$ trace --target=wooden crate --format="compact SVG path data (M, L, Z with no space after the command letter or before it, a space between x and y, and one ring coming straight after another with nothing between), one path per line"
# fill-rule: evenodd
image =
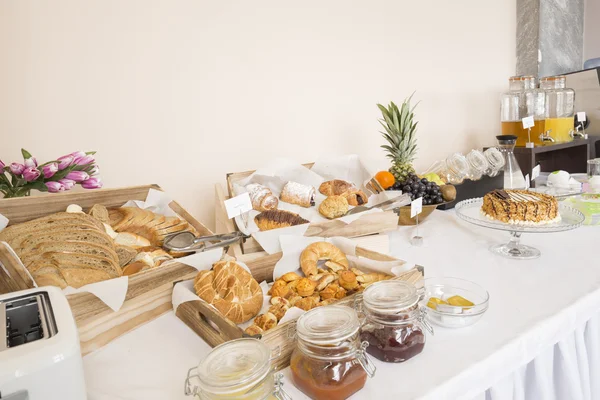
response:
M249 337L237 325L226 319L215 309L203 301L197 300L183 303L178 306L175 314L181 320L204 340L213 347L225 342L243 337ZM295 321L289 321L270 330L258 337L273 349L279 347L282 354L273 361L274 367L279 370L288 366L295 342ZM282 256L281 252L255 261L250 261L248 265L256 279L260 282L260 275L272 276L273 270L276 263ZM393 257L362 248L357 246L356 251L357 256L364 257L379 261L397 261ZM395 278L413 283L417 282L423 278L423 268L419 266ZM352 306L355 295L339 300L336 304Z
M118 337L155 318L171 310L172 289L176 282L193 278L198 271L194 268L171 259L158 268L130 276L125 302L119 311L115 312L94 295L90 293L75 293L67 296L79 331L82 354L87 354L105 345ZM0 199L0 213L9 218L10 224L23 222L50 214L63 211L71 204L79 204L85 211L95 204L101 204L107 207L118 207L130 200L145 200L150 189L162 190L157 184L117 189L103 189L87 191L62 193L40 196L10 199ZM169 206L172 210L192 225L202 235L211 235L211 231L193 217L174 200ZM0 252L0 262L11 263L7 252Z
M384 212L367 214L349 224L336 220L314 223L310 224L304 236L332 237L337 236L356 238L372 235L376 235L398 229L398 217L392 210ZM227 184L225 190L219 183L215 187L215 209L216 233L234 232L239 230L233 220L228 219L223 202L234 195L233 184L250 176L254 171L227 173ZM243 243L230 247L230 254L240 260L246 262L266 255L262 248L253 238L249 238ZM303 165L310 169L313 163Z

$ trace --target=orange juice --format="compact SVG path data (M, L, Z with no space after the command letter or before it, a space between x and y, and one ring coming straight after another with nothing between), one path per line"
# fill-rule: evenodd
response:
M524 129L523 126L522 121L517 121L503 122L501 123L503 135L513 135L517 136L516 146L520 147L524 147L529 140L539 146L543 144L539 137L541 133L545 131L545 125L544 120L535 120L535 125L531 129L530 135L528 129Z
M555 141L555 143L560 143L571 142L573 139L569 133L574 130L574 117L568 117L566 118L547 118L545 121L545 130L551 130L550 135Z

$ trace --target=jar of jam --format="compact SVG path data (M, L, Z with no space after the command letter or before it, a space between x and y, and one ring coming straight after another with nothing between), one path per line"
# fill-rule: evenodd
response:
M242 338L222 344L214 348L198 366L190 369L185 384L185 395L205 400L291 400L290 396L285 393L282 388L282 373L274 374L271 368L272 353L268 346L259 340L250 338Z
M358 304L358 309L364 314L365 320L361 330L361 340L368 342L367 352L382 361L396 363L405 361L417 355L423 351L426 342L423 327L433 334L433 329L425 320L423 311L418 304L420 297L415 286L407 282L396 280L388 280L372 284L363 292L362 307Z
M297 388L313 399L318 400L343 400L362 389L368 377L373 377L375 373L375 367L366 354L364 350L367 344L360 342L359 333L360 324L356 312L352 308L344 306L325 306L308 311L297 320L297 345L292 354L290 364L293 382Z

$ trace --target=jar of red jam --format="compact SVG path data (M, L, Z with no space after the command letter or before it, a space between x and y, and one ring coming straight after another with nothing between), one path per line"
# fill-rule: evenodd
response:
M297 322L297 345L291 357L290 365L292 374L292 379L296 387L314 400L343 400L362 389L368 377L373 377L375 373L375 367L365 352L366 343L361 343L359 334L360 324L354 309L344 306L326 306L313 309L302 315Z
M387 362L403 362L417 355L423 351L426 342L424 328L433 334L433 328L425 321L423 312L418 304L420 297L415 286L407 282L396 280L386 280L371 285L363 292L362 301L362 308L359 303L357 309L364 314L365 320L361 329L361 340L368 342L367 352L378 359Z

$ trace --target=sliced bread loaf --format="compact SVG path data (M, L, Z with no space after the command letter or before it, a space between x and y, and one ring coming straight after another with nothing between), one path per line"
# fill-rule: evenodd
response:
M123 267L128 264L133 260L137 253L137 250L129 246L125 245L117 245L115 249L118 257L119 264L122 268Z
M34 229L22 232L14 237L7 241L14 249L19 249L21 246L23 241L29 238L34 235L65 230L90 230L99 231L95 226L96 225L71 223L76 221L66 220L51 226L39 229Z
M57 266L50 262L46 262L46 263L42 265L34 272L32 272L32 276L38 286L57 286L61 288L61 289L66 287L67 283L64 278Z
M88 212L88 214L99 221L110 225L110 220L108 211L106 207L100 204L96 204L92 206Z
M26 265L30 264L33 260L41 258L45 252L59 252L78 253L99 256L107 258L118 264L119 262L119 258L117 254L113 249L103 245L93 243L76 241L63 241L61 242L44 242L37 245L35 251L23 253L22 258L23 263Z
M38 244L51 241L82 241L106 246L110 248L114 248L114 243L110 237L105 233L97 230L75 229L66 229L64 230L43 232L34 234L23 240L20 246L14 250L20 255L26 252L35 250Z

